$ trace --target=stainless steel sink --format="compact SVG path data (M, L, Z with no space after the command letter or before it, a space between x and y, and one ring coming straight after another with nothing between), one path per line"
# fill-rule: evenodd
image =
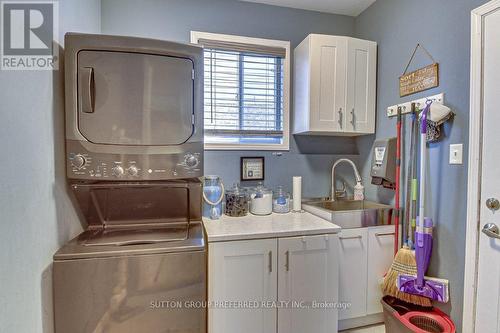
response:
M340 201L322 200L316 201L315 200L303 202L303 209L313 214L328 220L345 229L367 227L393 224L395 209L391 206L369 201L339 200Z

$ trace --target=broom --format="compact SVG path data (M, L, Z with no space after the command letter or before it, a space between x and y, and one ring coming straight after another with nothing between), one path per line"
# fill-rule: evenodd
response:
M399 231L400 201L399 197L400 179L401 151L401 108L398 106L397 123L396 176L396 205L395 228L396 235L395 238L395 256L393 262L384 279L382 287L382 293L399 299L406 302L426 307L432 307L432 302L428 298L401 292L397 286L397 282L399 275L416 275L417 271L415 255L405 240L405 245L399 249L398 235ZM416 155L416 151L415 147L416 141L415 137L418 130L418 125L416 118L415 104L412 104L412 129L410 147L410 157L411 155L409 177L413 177L416 172L416 166L413 162ZM412 198L411 205L407 205L407 208L412 207L414 211L417 208L413 204L416 200L416 183L413 178L407 185L407 189L410 189ZM412 233L410 225L412 214L408 214L406 221L407 226L406 231L407 231L406 240L408 239L408 233ZM410 197L407 193L407 203Z

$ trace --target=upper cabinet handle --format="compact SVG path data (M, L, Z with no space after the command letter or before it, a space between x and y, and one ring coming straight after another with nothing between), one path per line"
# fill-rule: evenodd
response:
M342 108L339 108L338 114L339 112L339 118L338 122L340 126L341 129L343 126L343 117Z
M82 103L81 101L82 112L89 113L94 113L95 97L95 90L94 69L91 67L84 67L80 69L80 74L82 78L81 82L82 84L81 95Z
M355 111L354 107L351 111L351 117L352 115L351 123L354 129L355 125Z

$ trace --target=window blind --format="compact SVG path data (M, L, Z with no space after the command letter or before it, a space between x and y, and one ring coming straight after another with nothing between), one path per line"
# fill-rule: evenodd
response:
M225 138L236 138L240 141L259 142L268 142L273 143L283 138L283 71L284 49L263 47L237 43L217 42L210 42L199 40L204 47L204 66L205 70L204 95L204 112L205 132L207 136L217 137L223 142Z

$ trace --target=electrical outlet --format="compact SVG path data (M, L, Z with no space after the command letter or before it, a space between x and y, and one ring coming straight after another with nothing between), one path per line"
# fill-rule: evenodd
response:
M459 165L463 164L463 144L451 144L450 147L449 164Z

